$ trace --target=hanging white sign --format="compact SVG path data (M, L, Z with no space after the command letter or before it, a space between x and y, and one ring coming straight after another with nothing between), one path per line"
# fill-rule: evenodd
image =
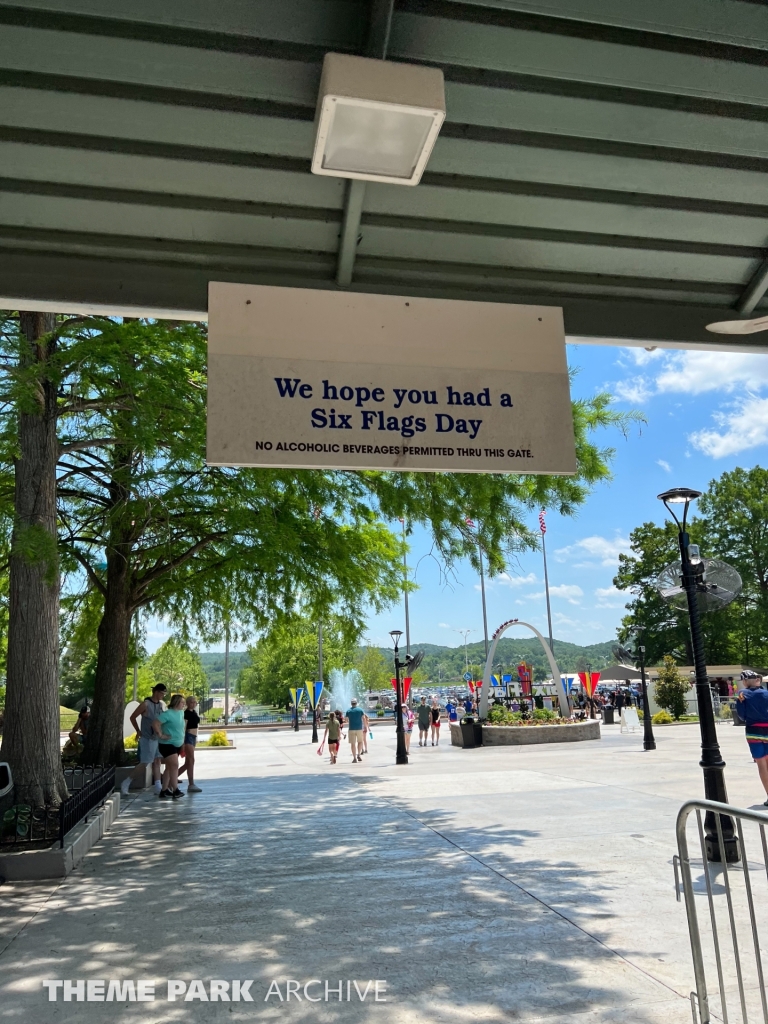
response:
M571 474L576 469L569 387L561 309L555 308L212 283L209 296L208 460L211 465Z

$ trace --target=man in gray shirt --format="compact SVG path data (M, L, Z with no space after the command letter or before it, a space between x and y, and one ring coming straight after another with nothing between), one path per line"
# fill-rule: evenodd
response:
M163 684L157 684L153 688L151 697L147 698L135 709L130 718L131 723L135 730L138 737L138 759L140 764L152 763L154 788L159 794L161 787L161 780L162 760L159 755L157 736L153 728L153 721L166 709L163 700L167 687ZM137 724L140 716L142 725Z

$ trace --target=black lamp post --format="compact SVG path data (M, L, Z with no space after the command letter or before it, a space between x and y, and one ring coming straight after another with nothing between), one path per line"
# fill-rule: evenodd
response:
M701 628L698 589L704 567L697 545L691 545L686 526L688 508L691 502L700 496L701 492L687 488L674 488L658 495L678 527L681 562L681 583L687 599L694 664L702 751L701 766L703 770L705 798L727 804L727 796L724 773L725 763L722 757L717 737L711 688L708 680ZM708 861L720 862L722 858L715 815L711 810L705 817L705 844ZM737 862L740 857L732 819L726 815L719 815L726 862ZM671 504L683 504L682 520L677 519Z
M638 657L641 676L641 680L643 711L643 744L644 750L656 750L656 745L652 727L652 723L649 704L647 682L645 671L645 659L646 647L640 642L638 643ZM641 642L641 627L636 627L634 631L638 637Z
M402 717L402 685L400 671L406 666L406 662L401 662L398 657L399 651L399 641L403 632L399 630L394 630L389 632L394 645L394 662L396 677L395 715L396 735L396 765L408 764L408 757L405 744L405 738Z

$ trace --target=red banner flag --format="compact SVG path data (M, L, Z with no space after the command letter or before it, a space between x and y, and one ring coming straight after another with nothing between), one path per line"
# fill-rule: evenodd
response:
M470 690L470 692L474 694L475 690L475 685L476 685L474 681L468 681L468 686Z
M402 679L403 695L403 702L407 703L412 680L411 677L406 677ZM397 684L396 679L391 679L391 684L396 692Z
M526 663L522 663L517 666L518 678L521 684L521 688L523 696L530 696L532 693L532 666Z
M588 697L591 698L593 697L600 678L600 672L579 672L578 674L581 682L584 687Z

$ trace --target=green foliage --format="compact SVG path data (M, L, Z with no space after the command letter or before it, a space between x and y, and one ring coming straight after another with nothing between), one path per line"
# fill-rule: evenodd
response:
M712 480L698 503L698 514L688 527L692 542L700 544L704 557L718 558L734 566L743 578L743 592L731 605L703 618L702 625L706 659L711 664L731 664L768 665L768 470L758 466L748 470L738 468ZM643 626L647 664L657 664L665 654L680 651L677 660L692 663L686 614L675 615L656 592L653 582L662 568L679 557L676 527L669 522L660 527L652 523L645 523L630 533L632 554L619 556L619 569L613 584L634 594L619 635L622 642L628 638L630 626Z
M533 718L538 721L553 722L559 720L559 715L553 710L546 708L536 708L533 713Z
M207 688L207 679L198 654L182 644L174 638L169 638L148 660L145 666L153 681L152 685L163 684L167 687L167 700L174 693L181 693L185 695L195 695L200 699L205 695ZM147 696L142 687L141 696Z
M225 747L229 745L229 743L226 731L222 730L211 732L208 742L201 744L213 747Z
M676 720L687 712L686 696L689 690L688 682L683 678L671 656L665 656L662 668L655 683L654 696L657 704L671 714Z
M665 710L661 710L652 716L652 723L656 725L661 725L672 724L674 720L671 714Z
M285 706L290 699L289 688L315 679L318 671L318 634L316 621L306 617L294 616L281 618L249 651L250 664L241 671L237 683L239 691L246 697L268 705ZM325 679L334 668L342 669L352 665L359 637L357 623L335 616L323 621L323 654Z
M72 730L78 721L79 716L78 712L67 707L62 706L59 708L60 728L61 732L68 732Z
M210 689L223 689L225 680L225 657L223 652L205 652L200 654L200 660L207 677ZM230 652L229 656L229 663L230 685L238 676L243 667L249 662L247 652Z
M22 559L27 564L34 567L44 567L43 581L50 586L57 583L59 574L59 558L56 538L42 525L38 523L26 524L17 523L14 533L11 555Z
M376 691L390 688L390 681L394 672L392 656L386 657L380 649L369 644L364 647L358 649L354 659L354 666L360 674L365 688L369 691Z
M524 661L534 666L534 679L540 681L552 675L547 658L538 640L505 636L498 642L494 664L494 674L510 674L517 679L517 665ZM465 658L464 645L450 647L431 644L412 644L412 650L423 650L425 655L420 669L425 680L429 680L434 686L462 682L465 669ZM563 672L583 671L588 663L597 672L613 661L612 642L599 643L583 647L566 641L554 640L554 652L558 665ZM470 671L474 671L474 678L482 678L484 662L484 641L468 644ZM392 649L377 648L391 666Z
M141 701L150 695L157 682L157 680L149 664L138 665L137 676L137 700ZM130 703L133 699L133 669L131 669L127 675L125 688L125 704ZM205 690L201 691L195 691L195 695L200 699Z
M126 750L131 749L138 749L138 737L135 733L124 740L124 746Z

